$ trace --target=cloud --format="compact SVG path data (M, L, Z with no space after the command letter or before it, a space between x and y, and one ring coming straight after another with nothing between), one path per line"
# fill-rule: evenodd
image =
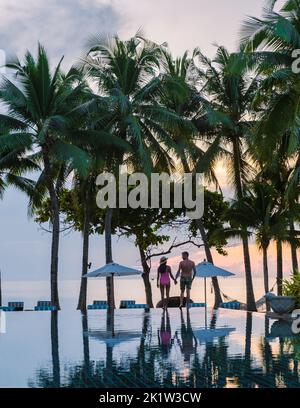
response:
M182 54L186 49L191 50L196 47L200 47L202 51L209 54L209 56L213 56L215 52L215 48L212 44L216 42L227 47L232 50L236 49L238 43L240 26L246 15L261 15L263 0L253 0L249 1L243 0L188 0L184 1L180 0L114 0L113 3L115 8L119 11L122 21L121 34L125 36L134 34L140 26L146 35L154 41L161 43L166 41L169 45L170 49L176 54Z
M215 41L233 49L238 39L238 30L245 15L260 16L263 0L185 0L26 0L0 0L0 47L8 53L13 53L21 57L26 49L34 50L38 41L45 45L54 63L65 54L65 66L68 66L81 56L85 42L89 35L102 32L119 33L123 39L133 35L141 26L149 38L159 42L167 41L175 54L179 54L186 50L199 46L211 55L215 51L211 45ZM44 279L48 278L50 247L50 236L42 235L31 219L29 223L26 218L27 198L21 193L9 190L0 206L1 221L0 236L0 252L1 266L8 279ZM77 278L80 274L80 259L81 237L78 233L62 239L63 243L60 260L61 264L61 278ZM228 249L229 257L223 257L213 251L216 264L231 270L239 276L244 276L242 246ZM116 258L119 262L133 266L139 256L137 249L127 241L116 241L114 246ZM94 265L101 265L104 261L104 253L103 238L92 237L90 257ZM252 259L253 276L262 276L262 257L253 243L250 247ZM232 196L225 170L220 166L218 170L221 183L227 196ZM272 245L269 252L270 276L276 274L276 250ZM284 247L285 274L290 274L290 248ZM181 248L170 256L170 263L176 268L180 259ZM197 262L206 257L203 251L191 250L191 255ZM28 241L29 245L24 245L21 241Z
M120 21L119 14L111 1L101 0L48 0L47 2L39 0L23 0L23 2L7 0L2 0L0 7L0 48L4 49L8 55L12 54L21 57L27 49L35 51L38 40L44 45L48 51L49 55L57 61L63 54L65 57L64 64L69 66L81 56L86 40L90 35L101 32L115 33L118 29L120 25Z
M122 38L127 38L135 34L140 27L144 29L146 36L159 43L167 41L175 54L181 54L187 49L198 47L212 55L215 51L212 45L215 41L235 50L238 39L238 31L245 14L256 15L261 14L261 6L262 0L253 0L249 2L238 0L228 0L224 3L217 0L158 0L52 0L45 1L41 0L1 0L0 7L0 47L11 53L21 56L26 49L34 50L38 41L45 45L50 55L57 60L65 54L65 65L69 64L81 56L86 39L92 34L103 32L114 33L118 32Z

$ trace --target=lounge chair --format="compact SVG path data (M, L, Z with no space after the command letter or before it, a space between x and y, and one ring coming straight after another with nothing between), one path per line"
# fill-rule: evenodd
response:
M88 310L99 310L104 309L104 310L108 308L108 304L107 301L101 300L94 300L92 305L88 305Z
M199 303L195 302L193 303L189 303L189 308L204 307L207 305L204 303Z
M24 309L24 302L8 302L8 306L6 307L2 307L2 310L5 311L23 311Z
M237 301L232 301L228 302L225 302L221 303L219 307L221 308L230 309L240 310L241 308L241 303Z
M5 312L11 311L15 311L14 308L15 307L1 306L0 309L1 310Z
M51 301L38 301L36 306L34 308L35 311L53 311L57 310L56 306L52 306Z
M133 303L135 304L129 304L127 305L127 309L145 309L147 311L151 310L150 309L148 305L149 304L139 304Z
M125 309L129 307L130 305L134 305L136 304L135 300L121 300L120 303L120 309Z

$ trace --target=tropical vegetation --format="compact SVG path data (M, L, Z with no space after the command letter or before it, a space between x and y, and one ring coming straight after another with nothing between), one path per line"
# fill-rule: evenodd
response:
M113 261L112 235L117 233L133 238L140 255L147 303L153 307L150 278L151 266L149 250L171 240L166 227L187 225L187 242L203 246L207 260L213 264L213 247L225 256L227 243L233 236L241 241L245 276L247 309L254 312L257 308L254 290L249 242L253 236L262 253L264 289L270 291L268 253L271 241L277 245L277 288L279 294L287 290L287 283L283 284L283 244L290 245L294 279L298 281L299 213L300 159L300 98L299 75L294 68L294 50L300 48L300 0L287 0L278 12L277 1L270 1L262 19L250 17L242 25L240 46L237 52L231 52L222 46L217 46L214 58L209 58L198 49L177 58L173 57L166 44L157 44L145 38L140 31L127 41L115 36L95 36L88 45L85 58L66 73L61 69L61 60L54 69L43 46L38 44L37 58L28 51L22 61L14 60L6 64L12 74L3 76L0 87L0 100L4 109L0 116L0 199L9 185L13 185L29 196L29 211L38 222L50 222L52 235L50 276L52 305L60 309L58 285L59 280L58 259L61 229L67 224L83 234L81 281L78 309L86 310L87 289L86 276L89 260L89 236L95 233L105 236L106 264ZM129 174L138 171L150 177L151 173L203 173L206 187L205 197L207 201L203 218L191 221L186 218L186 209L102 209L96 207L96 180L99 173L109 172L118 177L120 167L126 168ZM223 195L216 171L216 164L223 164L234 199L230 200ZM115 308L113 276L106 279L109 310ZM216 308L222 300L218 278L212 278Z

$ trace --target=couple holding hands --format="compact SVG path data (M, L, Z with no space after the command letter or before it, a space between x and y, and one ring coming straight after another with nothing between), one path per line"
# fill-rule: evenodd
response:
M182 309L183 305L185 290L186 292L186 306L188 306L190 299L190 292L193 281L196 275L196 270L195 263L189 259L189 253L185 251L182 254L182 260L179 264L179 267L175 277L175 279L172 273L171 268L167 263L168 259L165 257L160 258L160 265L157 272L157 286L161 292L162 306L165 310L168 305L170 289L171 279L173 280L175 285L177 284L177 280L180 275L180 304L179 308Z

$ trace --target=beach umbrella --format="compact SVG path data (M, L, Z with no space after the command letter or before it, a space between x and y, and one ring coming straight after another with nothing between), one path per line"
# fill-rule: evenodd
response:
M84 277L89 278L99 278L112 276L116 276L121 277L128 276L141 275L143 272L139 270L135 269L115 263L113 263L115 262L104 265L104 266L85 275L84 276Z
M237 329L230 327L221 327L223 328L205 329L194 330L194 334L197 339L201 342L207 343L212 342L215 338L219 338L228 336L231 332L235 331Z
M139 339L142 337L142 333L133 332L127 331L123 331L113 332L101 330L89 330L88 335L93 338L102 342L110 346L113 346L121 343Z
M205 307L205 312L207 309L207 289L206 280L207 278L218 277L227 277L234 276L234 274L222 268L216 266L209 262L205 261L203 261L196 266L196 276L199 277L204 278L204 285ZM207 325L207 313L205 313L205 322Z
M234 273L228 271L222 268L216 266L209 262L205 261L203 261L196 266L196 276L199 277L204 278L205 304L207 301L206 280L207 278L218 277L227 277L234 276Z
M143 272L139 270L135 269L122 265L113 262L107 264L100 268L90 272L83 277L87 278L104 278L112 276L112 277L116 276L121 277L139 275L141 275Z

